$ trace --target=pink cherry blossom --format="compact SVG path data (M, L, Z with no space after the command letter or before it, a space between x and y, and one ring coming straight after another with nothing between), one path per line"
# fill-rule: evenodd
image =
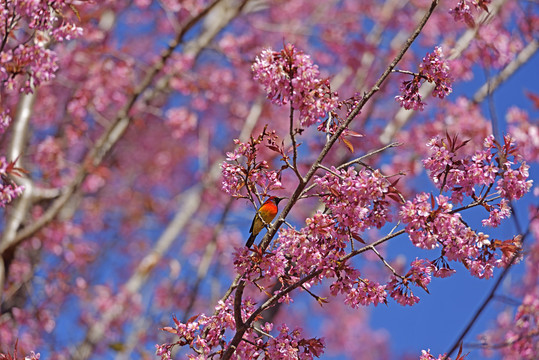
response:
M254 78L262 84L270 99L277 105L283 105L290 103L293 109L300 111L300 125L307 127L319 121L323 118L337 106L338 99L336 93L330 91L329 80L321 80L319 71L317 66L313 64L309 56L298 50L292 44L288 44L279 53L267 48L256 59L252 67Z
M437 97L441 99L448 95L452 92L452 79L450 73L450 69L444 57L441 47L436 47L432 53L427 53L419 67L419 73L414 75L413 80L403 81L400 87L401 95L396 96L395 100L399 102L402 107L408 110L412 109L418 111L422 111L425 105L419 92L422 80L429 82L434 84L433 96Z
M371 227L381 228L387 222L392 220L392 215L390 211L390 182L377 170L373 172L363 169L358 172L352 166L345 170L338 170L333 167L332 173L328 173L324 176L315 180L325 194L322 199L328 208L334 215L339 227L343 233L346 233L345 229L358 234Z

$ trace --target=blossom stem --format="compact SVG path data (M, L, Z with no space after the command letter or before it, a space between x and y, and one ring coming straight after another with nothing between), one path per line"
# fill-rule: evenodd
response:
M321 164L318 164L318 167L328 172L342 180L344 180L344 178L339 174L332 170Z
M294 172L295 172L300 183L300 184L304 181L302 175L301 175L297 166L297 148L293 122L294 114L294 109L292 105L292 103L290 103L290 111L289 118L290 122L289 127L289 133L291 138L293 154L292 163L292 168Z
M360 157L338 166L337 169L342 169L357 163L361 163L364 159L372 156L382 152L389 148L396 147L402 145L402 143L397 142L393 142L381 148L372 151Z
M374 252L380 259L387 268L392 272L394 276L404 280L404 276L399 275L395 270L385 259L373 245L367 247Z

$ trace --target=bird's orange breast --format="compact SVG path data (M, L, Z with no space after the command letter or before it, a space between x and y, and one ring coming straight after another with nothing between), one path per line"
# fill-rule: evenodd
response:
M268 202L270 203L266 203L259 209L259 213L262 218L267 222L271 221L276 215L278 211L278 207L272 202Z
M259 233L263 229L265 225L264 223L269 224L273 220L276 215L278 211L278 207L272 200L268 200L260 207L251 225L250 232L255 235Z

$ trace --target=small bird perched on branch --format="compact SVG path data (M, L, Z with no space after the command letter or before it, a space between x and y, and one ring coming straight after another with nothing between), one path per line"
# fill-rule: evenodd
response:
M253 244L256 237L262 229L274 219L278 212L278 204L283 198L272 196L262 204L255 215L251 225L250 232L250 236L246 244L247 247L251 247Z

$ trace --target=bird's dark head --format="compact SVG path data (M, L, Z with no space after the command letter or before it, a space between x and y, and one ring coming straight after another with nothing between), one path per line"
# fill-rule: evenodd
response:
M272 202L276 205L278 205L281 200L285 199L285 197L272 196L266 200L266 204L268 202Z
M286 198L284 197L278 197L274 196L271 198L273 198L272 200L274 201L277 206L281 200L282 202L282 200Z

